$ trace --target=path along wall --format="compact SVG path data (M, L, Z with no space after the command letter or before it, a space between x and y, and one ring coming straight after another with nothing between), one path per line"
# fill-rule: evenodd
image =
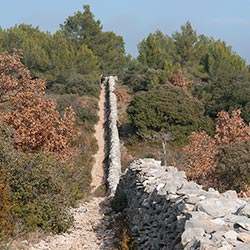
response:
M108 109L108 148L109 146L108 153L109 162L108 167L108 174L107 179L111 198L113 196L114 196L117 186L118 185L121 173L121 160L120 143L118 129L117 125L118 121L117 100L116 94L114 93L115 87L115 82L118 78L116 77L111 76L107 78L107 87Z
M239 199L235 191L230 191L220 194L212 188L207 191L203 190L201 186L193 182L187 181L186 175L183 171L179 171L173 167L169 167L161 166L161 162L151 159L140 159L132 163L125 173L121 177L121 159L119 135L117 125L118 120L117 107L117 100L114 92L116 77L107 77L108 115L109 151L109 158L108 183L111 197L116 194L115 198L121 199L127 201L127 205L124 211L129 227L130 232L135 240L138 249L143 250L199 250L250 250L250 199Z
M115 198L120 197L123 201L127 199L127 206L124 210L129 227L130 232L135 240L138 249L143 250L170 250L175 249L196 250L194 249L207 250L250 250L250 203L249 199L239 199L235 191L229 191L221 194L211 188L207 191L203 190L201 186L193 182L187 181L186 175L183 171L179 171L175 168L162 166L160 162L152 159L139 159L132 163L125 173L121 177Z

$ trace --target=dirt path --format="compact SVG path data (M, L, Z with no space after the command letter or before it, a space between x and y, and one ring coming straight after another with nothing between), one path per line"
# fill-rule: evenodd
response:
M103 84L101 87L101 91L98 106L99 109L98 114L99 120L97 124L95 126L95 137L97 141L98 146L98 150L94 157L95 162L92 171L92 182L91 184L92 188L92 192L94 192L103 182L104 171L103 168L103 163L105 156L105 149L104 132L105 112L105 87Z
M36 244L32 244L30 243L23 248L16 247L15 249L45 250L107 250L114 249L113 246L115 242L115 234L113 228L114 217L107 198L105 197L93 197L87 202L82 203L76 208L71 210L75 220L74 225L69 232L60 235L50 236L47 237ZM105 155L104 128L105 116L105 86L102 86L99 102L99 110L98 115L100 119L98 123L95 127L95 135L98 145L98 151L94 157L95 158L95 162L92 173L92 194L103 182L103 178L104 172L103 167L103 163Z
M69 233L65 233L60 235L50 236L29 248L31 250L111 250L114 243L115 236L113 230L111 229L113 220L111 211L109 207L106 203L105 198L95 197L90 202L82 204L81 206L77 208L72 210L75 220L74 226ZM27 249L25 248L18 248L21 249Z

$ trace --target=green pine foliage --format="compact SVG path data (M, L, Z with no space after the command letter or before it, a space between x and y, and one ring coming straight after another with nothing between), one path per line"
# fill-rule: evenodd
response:
M46 79L48 82L48 93L72 94L87 95L98 97L99 93L99 77L101 73L122 75L129 59L125 54L123 38L112 32L104 32L100 21L95 19L88 5L84 5L84 12L79 11L68 17L55 34L45 33L30 25L21 24L9 29L5 30L0 29L0 51L5 50L11 53L14 48L23 50L23 63L30 69L32 76Z
M159 69L164 69L164 65L166 61L170 61L173 59L173 55L172 55L174 44L173 40L169 37L164 35L161 31L157 30L154 34L150 33L147 38L142 41L138 46L139 52L138 60L144 65L150 68Z
M125 55L125 52L123 38L119 36L112 32L103 32L100 20L96 21L93 14L91 13L89 5L84 5L84 12L77 11L73 16L68 17L64 24L60 26L62 32L64 36L69 42L73 44L77 51L84 43L98 58L101 71L106 74L121 74L125 67L128 59Z
M218 112L222 110L229 111L240 108L242 111L242 116L246 122L250 121L249 114L250 78L249 69L243 59L233 51L231 47L227 46L225 42L197 34L189 21L186 24L182 25L180 31L176 31L172 36L165 35L159 30L154 33L150 33L139 45L139 53L138 57L130 62L125 74L124 81L131 88L133 92L144 91L148 91L152 88L163 85L180 69L185 75L189 79L193 81L193 85L188 90L205 105L205 114L215 119Z

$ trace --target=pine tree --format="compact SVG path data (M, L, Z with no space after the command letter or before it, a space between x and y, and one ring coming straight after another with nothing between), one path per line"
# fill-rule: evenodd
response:
M155 34L150 33L138 46L139 50L139 54L138 59L142 64L148 67L156 69L164 69L164 65L166 61L168 62L173 61L173 59L172 52L174 55L174 45L173 41L170 37L166 36L160 31L159 30L154 33Z
M78 50L83 43L87 45L90 49L94 51L94 47L99 43L98 38L101 32L102 26L101 27L101 22L99 20L95 21L94 16L90 10L90 9L89 5L84 5L84 12L79 12L81 11L76 12L73 16L69 16L62 26L61 24L60 26L61 30L64 36L75 44L75 45Z
M100 70L106 74L117 74L122 72L127 62L127 57L126 59L123 38L120 36L115 35L115 33L111 32L102 32L102 26L100 20L95 20L94 16L90 10L89 5L84 5L84 12L77 11L73 16L69 16L62 26L60 26L62 33L67 40L73 45L76 52L84 45L93 52L94 55L98 57L99 62Z

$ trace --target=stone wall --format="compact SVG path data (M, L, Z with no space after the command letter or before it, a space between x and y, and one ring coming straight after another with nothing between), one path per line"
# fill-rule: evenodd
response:
M109 165L107 178L111 197L115 195L115 199L123 205L126 204L124 211L129 226L129 230L134 239L139 250L208 250L250 250L250 199L239 199L235 191L228 191L222 194L210 188L208 191L203 190L201 186L193 182L187 181L186 175L183 171L179 171L173 167L169 167L161 166L161 162L151 159L140 159L132 163L125 173L121 177L121 159L119 135L117 125L118 120L117 107L117 99L114 92L116 77L107 77L108 117L108 123Z
M120 145L118 129L117 124L118 120L117 101L116 94L114 93L115 87L115 82L118 78L116 77L111 76L107 78L107 86L108 108L108 155L109 159L108 170L108 174L107 179L110 193L110 197L114 195L118 184L121 173L121 160Z
M132 163L125 173L121 177L115 197L117 202L127 200L127 205L124 211L129 226L129 230L137 245L137 249L144 250L156 250L160 249L165 250L179 249L192 250L198 249L203 250L250 250L250 201L246 199L239 199L235 191L228 191L222 194L219 193L212 188L207 191L203 190L201 186L193 182L187 181L185 172L179 171L175 168L162 166L160 162L152 159L139 159Z

